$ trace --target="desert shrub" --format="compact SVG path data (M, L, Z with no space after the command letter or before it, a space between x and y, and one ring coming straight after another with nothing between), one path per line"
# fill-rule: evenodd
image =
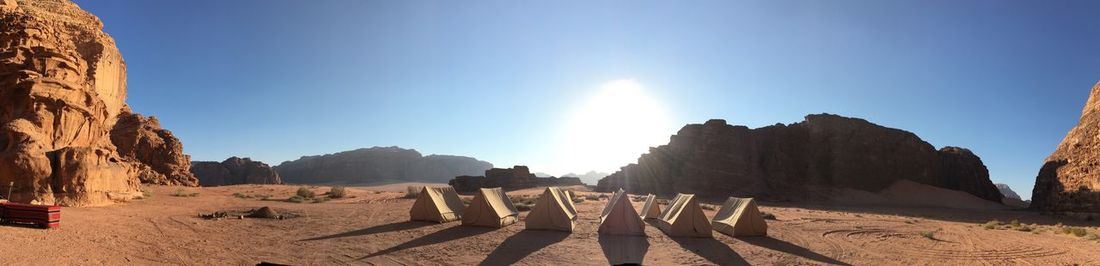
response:
M716 205L706 204L701 204L702 209L709 210L713 211L717 209L715 206Z
M1035 230L1030 226L1026 225L1021 225L1015 228L1017 231L1028 232Z
M342 198L348 195L345 188L341 186L334 186L336 187L332 187L328 194L330 198Z
M631 200L635 202L640 202L645 201L646 197L638 196L631 196Z
M190 192L186 191L182 188L178 188L172 195L172 196L179 197L196 197L200 194L197 192Z
M404 197L405 198L417 198L422 189L421 187L412 186L408 186L406 189L406 193Z
M291 197L287 200L290 202L299 203L305 202L306 198L303 197L298 195L296 195Z
M153 195L153 194L148 188L144 187L141 190L142 194L141 199L148 199L152 197Z
M1083 237L1087 240L1100 240L1100 235L1095 234L1091 233L1090 233Z
M308 199L309 198L313 198L315 197L315 193L313 191L306 187L301 187L296 191L296 196L297 196Z
M610 196L606 194L601 194L596 198L601 199L608 199Z
M586 200L592 201L596 201L600 199L600 197L599 195L589 194L587 195L585 195L584 198Z
M252 198L252 196L239 192L235 192L233 195L234 197L241 198Z
M776 216L774 214L766 212L762 212L762 215L764 219L769 220L777 220Z
M1014 219L1010 221L1009 225L1015 228L1020 227L1021 225L1018 219Z
M1083 237L1087 235L1087 231L1085 228L1077 227L1065 227L1064 229L1063 227L1063 232L1067 234L1071 234L1078 237Z
M317 197L313 198L313 203L321 203L325 202L329 200L329 198L325 197Z
M585 201L585 198L583 197L576 197L571 200L576 204L577 203L581 203Z
M920 234L921 236L927 238L927 239L936 240L935 237L935 232L933 231L924 231L920 232Z
M1003 224L1002 223L998 220L994 219L982 225L983 228L988 229L996 229Z

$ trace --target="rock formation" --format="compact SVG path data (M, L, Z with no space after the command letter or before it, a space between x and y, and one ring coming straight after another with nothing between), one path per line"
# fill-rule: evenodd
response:
M126 65L112 38L102 31L103 25L98 19L67 0L6 1L0 7L0 44L3 48L0 54L0 189L7 190L12 183L12 201L75 206L108 204L116 201L127 200L139 195L139 176L147 176L159 171L135 158L127 158L118 152L110 134L125 109L126 85Z
M458 175L477 175L488 169L492 168L492 164L469 157L442 155L423 156L415 150L396 147L374 147L317 156L304 156L297 160L284 162L275 168L283 178L285 182L303 184L374 184L392 182L444 182Z
M253 161L249 158L231 157L222 162L192 162L191 169L198 178L199 182L202 186L215 186L245 184L282 184L282 180L278 173L268 165L259 161Z
M755 129L729 125L723 120L711 120L703 124L689 124L672 136L669 144L653 148L639 158L637 163L625 166L619 171L599 181L597 191L608 191L623 188L632 193L653 193L667 195L690 193L714 197L759 197L776 200L806 200L821 189L850 188L868 191L879 191L902 179L943 188L961 190L987 200L1000 202L1002 196L989 179L987 170L978 157L967 149L948 147L938 150L912 133L873 124L864 120L827 114L808 115L803 122L787 125L779 124Z
M1013 199L1022 200L1022 198L1013 190L1006 184L1000 183L995 183L995 185L1005 198L1009 198Z
M512 168L493 168L485 171L485 176L458 176L448 182L459 192L472 192L482 188L489 188L498 187L508 190L548 186L565 186L584 185L579 178L573 177L538 177L530 172L527 166L515 166Z
M1031 207L1040 211L1066 213L1100 213L1100 154L1100 97L1100 82L1093 87L1083 110L1078 124L1072 129L1062 141L1054 153L1047 158L1037 177L1033 191Z
M139 171L139 178L142 183L165 185L174 185L197 186L199 181L191 172L190 156L183 153L183 144L170 131L161 128L158 120L154 117L145 117L139 114L133 113L128 108L124 108L117 123L111 131L111 139L121 156L141 164Z
M576 177L581 179L583 183L590 184L596 184L601 179L609 175L609 174L603 172L589 171L583 174L579 174L571 173L563 174L562 177Z

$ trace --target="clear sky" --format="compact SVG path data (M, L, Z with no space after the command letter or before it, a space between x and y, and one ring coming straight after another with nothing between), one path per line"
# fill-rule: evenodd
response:
M129 68L129 102L136 111L157 117L182 140L194 160L220 160L233 155L248 156L275 164L304 155L322 154L364 147L397 145L430 154L470 155L504 167L521 163L546 173L609 171L632 161L649 146L664 143L681 125L717 118L752 127L801 121L805 114L826 112L864 118L881 125L909 130L938 147L950 145L970 148L983 158L995 182L1007 183L1027 199L1042 162L1077 121L1090 88L1100 79L1100 1L523 1L424 1L278 0L100 1L78 0L79 5L100 17L122 51Z

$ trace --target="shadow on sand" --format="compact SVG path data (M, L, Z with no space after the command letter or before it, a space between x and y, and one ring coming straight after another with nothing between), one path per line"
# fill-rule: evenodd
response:
M838 265L850 265L850 264L837 260L802 247L782 240L769 237L738 237L737 239L753 245L777 251L786 253L822 263Z
M742 257L726 244L719 241L713 238L674 237L668 235L668 237L685 249L717 265L751 265ZM654 220L645 221L650 225L659 228L658 222Z
M649 248L648 238L645 236L628 236L606 235L601 234L598 241L609 264L614 265L633 264L640 265L644 262L644 258Z
M408 249L441 243L491 232L500 228L474 227L456 225L406 242L381 251L376 252L359 258L361 260L378 256L384 255L405 249Z
M547 246L560 242L568 237L569 233L565 232L530 230L524 230L508 238L493 251L478 265L511 265Z
M313 241L347 237L364 236L375 234L399 231L408 230L427 226L436 225L436 223L421 222L413 221L402 222L380 225L368 228L336 234L300 240L298 241Z

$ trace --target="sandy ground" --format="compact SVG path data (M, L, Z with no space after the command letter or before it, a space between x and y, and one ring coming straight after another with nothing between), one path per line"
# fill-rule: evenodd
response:
M408 210L414 200L401 198L403 189L389 185L386 192L365 188L350 188L353 197L321 203L297 203L237 197L233 195L271 195L272 199L289 197L298 187L245 185L224 187L184 189L200 193L194 197L175 197L175 187L150 187L152 198L106 207L64 208L61 228L50 230L0 225L0 265L87 264L254 264L262 261L289 264L462 265L480 264L597 265L640 259L650 265L715 264L792 265L806 264L877 265L992 265L1015 264L1060 265L1100 265L1100 242L1057 232L1057 222L1087 227L1091 233L1100 233L1097 223L1062 221L1032 213L1006 210L984 211L935 208L908 208L769 205L761 209L778 217L768 223L770 237L734 238L716 233L714 239L670 238L652 225L646 227L648 237L602 237L597 234L598 216L607 199L578 203L579 218L575 233L525 231L522 222L497 230L459 226L457 222L442 224L407 222ZM287 220L253 219L204 220L197 217L199 213L256 208L264 205L302 216ZM1004 221L1018 219L1025 224L1036 224L1033 232L985 229L980 225L992 219ZM508 193L537 195L541 190L533 189ZM319 194L329 190L325 187L314 187Z

